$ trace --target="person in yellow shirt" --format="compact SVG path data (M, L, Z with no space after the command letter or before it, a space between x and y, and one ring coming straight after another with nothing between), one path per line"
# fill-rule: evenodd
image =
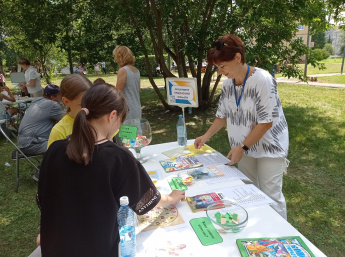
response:
M54 142L58 140L62 140L68 138L72 133L73 128L74 120L77 114L81 108L81 101L83 96L87 89L88 89L92 86L92 82L90 81L84 76L80 74L70 74L64 78L61 82L60 89L62 101L67 108L66 114L53 128L50 134L47 149Z

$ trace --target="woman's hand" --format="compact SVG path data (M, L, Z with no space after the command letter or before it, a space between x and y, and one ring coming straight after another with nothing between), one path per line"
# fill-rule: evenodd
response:
M195 149L200 149L204 144L207 140L206 140L204 135L202 136L201 136L195 139L194 144Z
M242 158L244 152L245 152L240 145L236 147L232 149L231 149L227 156L227 158L230 158L231 162L227 164L229 165L233 165L239 162Z

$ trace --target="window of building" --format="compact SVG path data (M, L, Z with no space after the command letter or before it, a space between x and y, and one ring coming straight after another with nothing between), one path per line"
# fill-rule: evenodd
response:
M298 25L298 30L304 30L304 25Z

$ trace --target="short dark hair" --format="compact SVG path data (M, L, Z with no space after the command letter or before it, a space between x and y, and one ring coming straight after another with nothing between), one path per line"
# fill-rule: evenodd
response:
M19 64L24 65L30 65L30 61L28 59L24 58L20 58L18 62Z
M207 59L209 64L214 65L221 62L234 60L236 53L240 53L241 55L241 63L244 64L245 62L245 49L244 45L242 41L238 36L231 34L227 34L225 35L218 38L218 39L208 51L207 55Z
M69 158L77 163L87 165L92 160L92 156L94 151L96 130L88 121L99 118L116 110L118 116L123 123L129 110L127 103L121 92L112 85L105 83L99 83L101 84L96 84L87 90L82 98L81 107L88 109L88 114L83 110L79 111L75 119L73 126L72 134L68 143L66 152Z

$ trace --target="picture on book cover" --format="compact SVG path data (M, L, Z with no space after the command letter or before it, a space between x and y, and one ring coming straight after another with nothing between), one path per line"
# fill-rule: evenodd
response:
M204 211L206 210L207 206L217 201L219 201L223 199L224 197L221 193L217 193L213 192L211 193L202 194L198 195L189 197L186 197L186 200L188 204L193 212ZM225 207L223 205L223 204L219 204L216 209Z
M298 236L285 236L287 237L271 238L253 238L237 239L236 241L242 257L315 257L302 239Z
M160 163L166 172L170 172L188 169L199 167L203 166L203 164L196 159L195 156L191 155L186 155L188 156L184 156L173 158L162 160L161 159Z

